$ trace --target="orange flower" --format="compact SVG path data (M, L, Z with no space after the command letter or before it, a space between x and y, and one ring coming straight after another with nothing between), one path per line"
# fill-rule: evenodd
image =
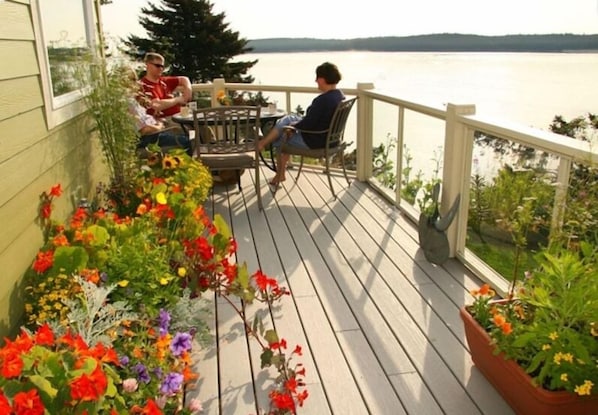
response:
M496 326L501 327L505 324L506 320L504 316L500 314L495 314L493 317L493 321Z
M479 294L482 295L486 295L488 294L490 290L490 286L488 284L484 284L480 287L479 292Z
M511 323L505 322L501 327L503 334L508 335L512 333L512 327Z
M142 215L146 213L148 209L147 205L146 205L142 203L137 207L136 214L141 216Z
M69 244L69 242L67 238L64 234L58 234L53 238L52 242L54 246L68 246Z

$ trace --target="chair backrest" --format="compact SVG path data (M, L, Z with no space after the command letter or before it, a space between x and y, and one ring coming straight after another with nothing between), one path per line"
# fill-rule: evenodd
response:
M215 153L221 154L257 151L257 132L260 127L260 107L252 106L222 106L194 110L193 115L196 140L197 155Z
M339 146L342 142L344 138L344 133L347 120L352 108L358 97L356 97L351 99L342 101L337 107L331 120L327 136L327 147L330 148Z

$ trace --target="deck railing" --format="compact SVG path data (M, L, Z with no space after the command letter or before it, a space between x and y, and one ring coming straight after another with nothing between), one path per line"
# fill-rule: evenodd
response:
M556 200L565 200L572 163L577 162L596 166L598 154L590 143L555 134L550 132L476 114L475 105L458 105L449 103L440 107L404 100L375 89L372 83L359 83L356 88L341 88L346 96L360 96L357 105L348 122L347 133L350 141L354 141L356 157L355 177L360 181L368 182L414 221L420 216L417 204L413 206L401 199L401 180L408 163L424 166L428 164L433 148L442 148L442 154L436 162L438 176L442 184L440 212L446 212L451 202L460 194L461 200L460 209L454 222L447 231L451 255L459 259L482 279L491 283L503 294L507 291L508 282L466 247L470 187L474 160L474 136L476 132L506 140L549 153L555 161L555 201L553 205L553 226L557 226L562 213ZM216 79L210 84L193 84L194 92L203 92L210 96L212 105L218 105L217 96L220 91L246 91L275 97L279 107L291 113L299 104L305 108L319 91L313 87L286 86L228 83L223 79ZM374 147L381 142L382 131L391 137L395 151L390 160L395 167L394 172L396 182L393 190L383 186L373 177ZM425 141L424 151L409 153L410 161L406 161L409 142ZM421 172L424 177L430 177L432 168L424 168Z

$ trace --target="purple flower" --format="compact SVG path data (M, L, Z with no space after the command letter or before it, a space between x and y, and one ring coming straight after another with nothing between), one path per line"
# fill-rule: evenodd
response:
M165 395L171 395L175 394L181 390L183 381L183 375L179 373L169 373L166 377L162 383L160 387L160 392Z
M183 333L177 332L170 344L170 349L174 356L179 356L186 351L190 350L192 346L192 336L188 333Z
M169 313L165 310L164 309L160 309L159 316L159 332L161 336L162 336L168 333L170 321L171 321L171 317Z
M123 366L127 366L129 364L130 360L128 356L124 355L120 358L120 364Z
M140 363L139 363L134 366L133 370L137 373L139 380L139 381L143 382L147 384L149 383L151 379L150 377L146 366Z

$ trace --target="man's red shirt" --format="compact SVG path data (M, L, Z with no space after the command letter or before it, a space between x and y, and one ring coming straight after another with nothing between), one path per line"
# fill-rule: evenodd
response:
M173 92L179 85L178 77L170 76L164 76L159 78L158 82L154 82L144 77L140 81L146 98L150 99L167 99L173 97ZM180 106L179 104L161 111L160 114L156 115L154 110L150 108L147 109L147 113L156 116L170 116L180 112Z

